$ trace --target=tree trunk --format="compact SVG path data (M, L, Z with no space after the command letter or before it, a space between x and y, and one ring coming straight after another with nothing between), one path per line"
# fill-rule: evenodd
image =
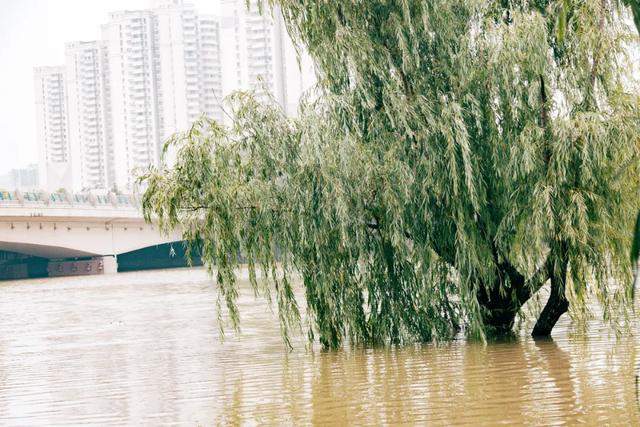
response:
M516 315L520 307L519 304L515 304L510 292L507 292L505 296L500 294L500 283L496 283L490 290L483 289L478 292L478 301L482 309L482 318L484 326L490 334L501 335L510 333L514 324Z
M499 270L499 276L491 288L487 289L483 287L478 291L477 298L482 310L482 317L483 323L488 333L496 335L504 335L510 333L514 325L516 315L524 302L529 298L529 294L525 288L524 278L513 281L513 277L508 284L503 278L507 277L507 273L503 270Z
M512 308L507 306L499 307L493 306L495 307L482 307L486 309L483 315L483 323L488 333L495 336L507 335L511 333L515 322L515 318L517 314L517 310L513 310Z
M550 264L548 268L551 281L551 288L548 300L536 323L532 332L532 337L540 337L549 336L553 328L561 316L568 311L569 303L565 295L565 287L568 268L568 262L566 258L566 245L560 244L561 249L560 258L556 265Z
M549 271L545 266L538 270L528 282L523 275L518 272L508 261L496 262L497 272L497 278L490 289L480 288L477 294L477 300L482 310L482 320L488 332L498 335L510 334L514 325L516 316L520 309L541 286L547 281Z
M568 311L569 304L564 294L564 288L555 290L552 283L552 289L547 302L534 327L532 334L533 337L542 337L549 336L553 328L561 316Z

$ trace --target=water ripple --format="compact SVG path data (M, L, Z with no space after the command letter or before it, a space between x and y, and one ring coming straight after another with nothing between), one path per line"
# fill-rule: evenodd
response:
M255 299L246 285L240 299L243 332L239 335L229 333L224 342L219 339L214 306L215 289L201 268L101 276L6 282L0 284L0 423L4 425L134 424L163 425L274 424L383 424L476 425L515 424L522 425L609 424L640 425L636 389L637 346L632 336L617 339L595 324L586 336L569 334L566 319L557 329L555 340L538 342L527 339L485 346L461 340L446 344L327 352L306 349L302 337L295 339L295 350L289 353L282 343L276 318L263 301Z

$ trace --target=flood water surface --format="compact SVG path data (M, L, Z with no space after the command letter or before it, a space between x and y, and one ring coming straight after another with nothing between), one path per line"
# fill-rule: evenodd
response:
M556 329L553 341L522 340L486 345L456 341L445 345L327 352L306 348L302 337L289 352L281 340L277 319L263 300L256 300L245 282L240 301L242 334L227 333L223 343L219 338L215 307L215 288L202 269L179 269L100 276L0 282L0 425L137 424L233 425L242 424L467 424L474 425L517 424L531 425L588 424L640 425L637 378L639 361L636 339L628 335L618 340L595 322L586 334L573 332L565 318Z

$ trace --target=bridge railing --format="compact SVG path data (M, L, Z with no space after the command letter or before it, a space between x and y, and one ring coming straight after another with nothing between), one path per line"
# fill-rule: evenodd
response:
M26 192L14 191L0 191L0 207L5 206L49 206L95 208L139 208L140 204L139 196L109 193L98 195L87 193L50 193L43 191L30 191Z
M14 192L2 191L0 191L0 203L7 204L19 204L19 200L15 196Z

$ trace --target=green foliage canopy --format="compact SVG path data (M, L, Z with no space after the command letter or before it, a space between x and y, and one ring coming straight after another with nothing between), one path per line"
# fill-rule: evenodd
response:
M142 179L146 187L143 204L145 215L167 229L182 227L186 239L200 249L219 286L219 309L227 308L233 326L238 326L236 267L246 261L256 294L275 297L285 338L301 318L292 285L292 272L302 276L307 307L309 336L327 347L446 339L463 327L471 334L509 330L519 309L549 280L560 305L550 307L540 331L549 332L570 301L575 310L583 309L589 291L603 302L606 317L626 309L630 296L629 255L633 214L638 211L640 110L636 81L629 71L628 45L637 41L623 5L607 0L572 1L568 13L563 1L397 0L336 1L274 0L269 3L283 14L290 35L308 51L316 64L319 82L294 118L287 118L273 101L239 92L227 100L234 121L227 127L202 117L188 132L175 135L167 144L177 151L176 163L151 169ZM264 280L256 280L256 268L262 268Z

